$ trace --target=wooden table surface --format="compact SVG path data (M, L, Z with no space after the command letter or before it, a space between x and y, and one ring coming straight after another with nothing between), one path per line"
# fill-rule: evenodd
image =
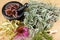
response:
M2 14L2 9L3 5L10 1L18 1L22 3L23 4L26 2L28 2L28 0L23 0L25 1L21 0L0 0L0 23L1 25L2 21L6 20L5 19ZM60 34L60 18L53 26L51 30L55 30L59 31L55 34L53 34L53 36L54 40L60 40L60 36L59 38ZM45 0L43 1L45 2L51 2L49 3L56 4L59 8L60 6L60 0ZM44 0L41 0L38 1L42 1Z

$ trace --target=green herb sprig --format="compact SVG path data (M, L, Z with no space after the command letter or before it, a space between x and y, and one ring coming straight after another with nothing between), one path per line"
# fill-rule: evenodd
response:
M60 15L60 8L59 8L54 5L41 2L31 1L33 0L29 1L29 5L28 9L24 12L25 18L23 24L24 22L24 26L25 24L28 28L32 29L34 29L29 32L33 34L33 35L32 40L53 40L52 36L51 36L46 32L44 31L46 31L52 27L53 25L58 19ZM37 29L37 30L36 31L36 29ZM33 30L33 33L32 32ZM35 31L35 32L34 33L34 31Z
M24 24L30 28L38 28L42 30L45 30L51 28L54 22L56 22L60 14L60 9L55 6L51 4L42 3L42 2L31 1L30 3L29 1L29 6L27 10L24 12L25 14Z

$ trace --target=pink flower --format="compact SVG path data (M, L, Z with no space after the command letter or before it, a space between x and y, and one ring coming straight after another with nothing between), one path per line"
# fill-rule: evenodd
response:
M29 35L29 29L26 27L18 27L16 31L17 33L13 39L14 40L24 40L24 37L28 37Z

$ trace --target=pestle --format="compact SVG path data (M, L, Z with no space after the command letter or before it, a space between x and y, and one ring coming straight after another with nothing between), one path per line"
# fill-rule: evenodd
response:
M17 10L19 12L23 10L29 6L28 2L27 4L26 2L22 7Z

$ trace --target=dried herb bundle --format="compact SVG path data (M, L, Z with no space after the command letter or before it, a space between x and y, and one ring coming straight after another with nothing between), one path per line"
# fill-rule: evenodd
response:
M39 3L35 1L31 1L30 0L28 9L24 12L25 14L24 24L26 25L30 28L37 28L41 30L45 30L50 28L51 26L52 28L52 24L57 21L58 18L60 13L60 9L56 7L51 4L48 4L39 2Z
M11 40L14 37L14 35L16 35L16 33L13 31L16 30L16 28L18 27L17 23L19 24L20 22L16 20L14 20L10 22L9 20L5 21L4 23L2 23L2 25L0 26L0 37L1 37L1 35L3 35L3 37L2 38L0 38L1 40ZM1 33L3 33L1 34ZM6 35L4 36L4 35ZM4 39L3 38L4 37Z
M29 2L29 6L28 9L24 13L25 13L25 19L24 19L24 23L28 27L30 28L33 29L33 30L31 30L31 32L30 33L32 33L33 35L32 35L33 37L32 37L32 40L52 40L52 37L50 35L48 35L48 33L44 32L51 28L54 22L56 22L58 19L60 14L60 9L57 7L51 4L42 3L42 2L31 1ZM33 34L32 31L33 31ZM44 31L42 32L42 31ZM34 31L33 30L34 30ZM35 31L35 32L34 32ZM41 32L41 33L40 32Z

